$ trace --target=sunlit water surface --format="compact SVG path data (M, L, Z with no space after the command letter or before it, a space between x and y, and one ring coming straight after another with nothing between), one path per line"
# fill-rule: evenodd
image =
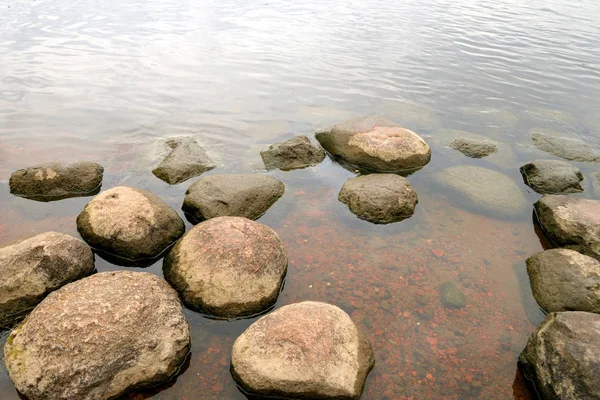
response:
M600 3L594 0L499 1L461 0L418 1L271 1L267 2L163 0L105 2L85 0L1 1L0 7L0 246L50 229L76 235L75 218L89 198L40 203L14 197L8 191L8 179L13 170L42 162L87 160L99 162L105 167L104 189L123 184L152 190L179 211L188 182L170 187L150 174L164 153L161 141L170 136L194 134L219 166L211 173L265 172L258 152L270 144L298 134L313 135L315 130L352 117L375 113L392 119L426 137L434 150L431 164L409 177L420 198L416 213L409 221L383 226L360 221L336 199L340 187L353 173L328 160L316 167L292 172L267 172L286 184L286 194L259 221L278 231L290 255L289 271L277 307L302 300L326 301L344 308L372 340L377 363L367 382L363 399L528 399L515 362L533 328L544 317L531 296L523 260L542 249L529 212L517 219L501 220L482 214L432 184L432 174L449 165L470 164L494 168L514 178L532 204L539 197L523 184L517 168L531 158L550 157L532 147L528 131L533 127L552 128L578 136L597 146L600 133ZM192 333L192 355L179 378L154 390L127 396L136 399L243 399L228 371L232 342L253 320L230 322L209 320L186 310ZM509 164L499 166L466 157L438 143L436 133L441 128L460 129L484 135L510 144ZM455 281L466 295L468 306L460 310L446 309L440 301L439 287L445 281ZM15 400L19 398L2 365L0 369L0 399ZM577 163L586 176L584 197L595 197L588 176L598 165ZM98 271L120 269L97 257ZM161 261L146 270L161 275Z

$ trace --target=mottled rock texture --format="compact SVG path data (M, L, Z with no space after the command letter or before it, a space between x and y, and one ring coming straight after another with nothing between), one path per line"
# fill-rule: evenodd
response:
M273 169L290 170L312 166L321 163L325 156L325 152L321 149L311 144L307 136L296 136L284 142L273 144L266 150L260 152L264 164L267 169Z
M336 306L317 302L302 302L283 307L261 318L249 327L233 344L231 367L232 374L238 383L249 393L270 396L280 396L296 399L360 399L366 377L375 363L370 343L366 337L355 325L347 314Z
M525 183L537 192L541 194L565 194L582 192L583 189L580 183L583 179L583 175L579 169L566 162L558 160L535 160L524 165L519 169L522 175Z
M40 201L54 201L72 197L89 196L96 194L100 189L103 177L103 167L95 163L89 162L78 162L73 164L55 163L47 163L18 170L12 173L9 181L11 194Z
M457 285L453 282L448 281L443 283L440 288L440 294L443 305L448 308L456 308L454 309L464 308L466 305L466 298L463 292L459 289Z
M51 292L71 282L82 278L94 272L94 256L90 248L84 242L69 235L55 232L47 232L32 237L10 246L0 248L0 329L9 327L32 309Z
M459 151L465 155L472 158L482 158L497 152L498 148L496 142L489 140L482 140L471 138L457 138L452 141L449 146L453 149Z
M519 363L523 368L527 377L534 380L540 398L548 400L600 399L600 337L600 315L592 313L580 312L559 312L549 314L530 337L526 347L519 358Z
M526 263L533 294L538 303L546 312L569 311L582 311L600 313L600 262L593 258L568 249L550 249L536 254L527 259Z
M261 216L284 194L285 188L284 184L278 180L269 176L257 174L224 174L222 175L214 175L202 178L189 187L186 193L182 209L190 218L193 222L197 222L221 216L237 216L255 220Z
M198 144L196 140L190 137L180 137L168 140L165 144L172 149L172 150L158 166L152 170L153 174L162 180L170 184L177 184L215 168L216 164L209 158L203 148Z
M401 221L413 215L415 207L418 202L417 195L409 181L405 178L394 174L370 174L349 179L343 186L338 197L341 202L347 205L352 212L361 218L371 222L383 224Z
M572 249L600 260L600 200L594 200L579 198L563 195L545 195L534 205L539 223L548 237L558 246Z
M121 186L102 192L89 202L77 218L77 228L84 240L93 248L125 259L134 260L157 257L180 237L185 231L184 223L176 212L162 200L153 194L144 190Z
M560 132L550 129L533 128L531 134L534 145L541 150L567 160L586 162L600 162L600 152L589 144L581 140L571 137L567 137Z
M46 297L16 329L11 332L4 347L5 362L11 379L17 389L30 400L87 400L114 399L126 392L151 386L169 379L178 372L189 351L190 345L189 330L178 295L165 281L150 273L121 271L100 273L67 285Z
M431 150L425 141L415 133L398 125L391 121L377 116L369 116L344 122L333 126L331 130L318 132L315 136L325 150L335 157L339 158L348 163L368 170L382 172L395 172L419 169L428 163L431 157Z
M219 318L234 318L255 314L263 311L274 304L278 296L287 268L288 261L285 249L277 234L267 226L242 217L217 217L199 224L189 231L171 250L164 261L163 269L165 278L180 294L184 302L188 307Z

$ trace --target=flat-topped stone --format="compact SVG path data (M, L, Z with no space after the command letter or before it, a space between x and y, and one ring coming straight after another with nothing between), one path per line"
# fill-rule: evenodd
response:
M462 138L458 138L453 140L449 145L452 149L459 151L465 155L472 158L482 158L494 153L498 152L498 147L495 141L485 139L485 140L476 139L474 138L464 137Z
M534 144L538 149L567 160L585 162L600 162L600 152L588 143L576 138L564 135L563 133L550 129L535 128L531 130L531 136Z
M520 171L526 184L540 194L565 194L582 192L583 189L580 183L583 179L583 175L579 169L564 161L558 160L536 160L527 163L520 167Z
M284 142L273 144L266 150L260 152L266 169L280 169L285 171L313 166L322 162L325 157L325 152L321 149L311 144L307 136L296 136Z

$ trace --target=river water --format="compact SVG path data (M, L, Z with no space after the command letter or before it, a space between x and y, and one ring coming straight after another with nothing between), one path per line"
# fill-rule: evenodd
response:
M361 115L380 114L420 133L433 147L432 163L409 177L420 199L413 218L383 227L359 220L336 198L341 185L354 174L327 160L319 166L291 172L267 172L286 184L286 194L259 221L278 231L290 255L289 273L276 307L304 300L326 301L341 306L368 335L375 349L376 365L368 379L362 399L531 399L517 370L516 359L542 315L530 293L523 260L543 248L529 213L508 221L478 212L431 183L432 174L446 166L465 164L488 166L512 177L532 204L539 197L524 185L517 168L532 158L551 157L532 148L529 131L533 127L551 128L582 137L594 145L600 137L600 1L545 0L529 3L517 0L295 1L161 0L105 2L88 0L13 0L0 3L0 247L48 229L76 235L75 218L90 198L41 203L10 196L7 179L14 170L43 162L89 160L105 166L104 189L123 184L152 190L179 211L185 190L195 179L170 187L149 172L165 153L160 141L172 136L194 134L219 167L209 173L265 172L258 152L271 144ZM129 395L128 399L243 399L228 371L232 342L253 320L230 322L208 320L186 309L192 333L192 354L178 379L151 390ZM499 166L467 158L436 143L440 129L461 129L509 143L511 164ZM459 310L445 308L440 299L439 286L448 280L457 284L467 297L467 307ZM0 399L19 399L2 363L0 370ZM584 197L595 197L588 176L599 168L593 164L574 163L586 174ZM98 271L121 269L97 257ZM146 269L161 275L161 262Z

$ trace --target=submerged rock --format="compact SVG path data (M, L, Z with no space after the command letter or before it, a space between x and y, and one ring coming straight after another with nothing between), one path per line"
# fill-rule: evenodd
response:
M177 240L185 231L184 223L176 212L161 199L148 191L126 187L116 187L101 193L89 202L77 218L77 228L83 239L93 248L109 254L129 260L150 259L158 256Z
M78 162L73 164L55 163L48 163L17 170L11 176L9 181L11 193L17 196L40 201L54 201L74 197L90 196L99 192L103 177L103 167L98 164L90 162Z
M208 220L194 227L174 246L165 259L163 269L165 278L180 294L185 304L192 309L221 318L232 318L256 314L273 305L277 299L287 268L288 261L284 246L276 233L265 225L240 217L221 217Z
M600 313L600 262L593 258L568 249L552 249L535 254L526 261L530 281L533 294L538 303L546 312L567 311L582 311Z
M472 158L482 158L497 152L498 148L495 142L490 140L481 140L470 138L457 138L450 143L450 147L455 150L459 151L465 155Z
M260 152L264 164L267 169L274 169L289 170L303 168L318 164L323 161L325 154L323 150L311 144L307 136L296 136L284 142L273 144L266 150Z
M492 128L511 128L518 124L519 119L512 111L493 108L478 108L474 107L472 108L467 108L462 110L463 117L467 120L473 120Z
M250 326L235 342L232 350L231 367L232 375L242 388L251 394L267 396L279 396L296 399L348 399L359 400L367 375L375 363L370 343L364 334L359 330L346 313L336 306L323 303L308 301L285 306L261 318Z
M456 308L454 309L464 308L466 305L466 298L463 292L452 282L449 281L442 284L440 288L440 293L443 305L448 308Z
M558 246L575 250L600 260L600 200L594 200L572 197L564 195L545 195L534 205L539 223L548 237Z
M221 175L214 175L202 178L187 189L182 208L185 213L189 215L193 223L221 216L238 216L254 220L261 216L284 194L285 188L284 184L278 180L269 176L256 174L225 174Z
M415 207L418 202L417 195L409 181L405 178L394 174L370 174L349 179L343 186L338 197L341 202L347 205L352 212L361 218L371 222L384 224L401 221L413 215Z
M178 372L190 349L190 334L177 293L162 279L150 273L118 271L99 273L67 285L51 294L35 308L25 321L12 331L4 347L5 362L11 379L17 389L30 400L114 399L131 390L152 386L169 379Z
M524 370L526 376L534 382L541 399L556 400L587 399L600 399L600 381L598 377L600 373L600 315L592 313L580 312L559 312L549 314L536 330L530 337L526 347L519 358L519 363Z
M32 309L51 292L71 282L82 278L94 272L94 256L91 250L84 242L69 235L55 232L47 232L0 249L0 329L9 327Z
M152 171L155 176L164 181L170 184L177 184L215 168L216 164L209 158L203 148L198 144L196 140L190 137L183 137L167 140L166 145L173 149L158 166Z
M566 162L558 160L535 160L524 165L519 169L522 175L525 183L537 192L541 194L565 194L582 192L584 188L579 184L583 180L583 176L580 170Z
M446 168L435 175L434 180L441 186L458 194L477 210L490 213L497 216L510 217L522 215L527 208L527 202L522 192L513 180L504 174L485 168L466 165Z
M592 147L590 144L578 139L570 137L566 137L560 132L549 129L538 129L532 129L531 134L534 145L541 150L567 160L585 162L600 162L600 152Z
M525 117L533 122L535 122L536 126L557 126L563 128L573 130L578 128L578 120L572 115L564 110L560 110L543 108L532 108L530 109L526 109L523 113Z
M408 171L418 169L427 164L431 157L431 150L425 141L415 133L398 125L391 121L377 116L369 116L344 122L333 126L331 130L318 132L315 136L320 143L332 156L340 158L347 163L373 171L385 172Z

